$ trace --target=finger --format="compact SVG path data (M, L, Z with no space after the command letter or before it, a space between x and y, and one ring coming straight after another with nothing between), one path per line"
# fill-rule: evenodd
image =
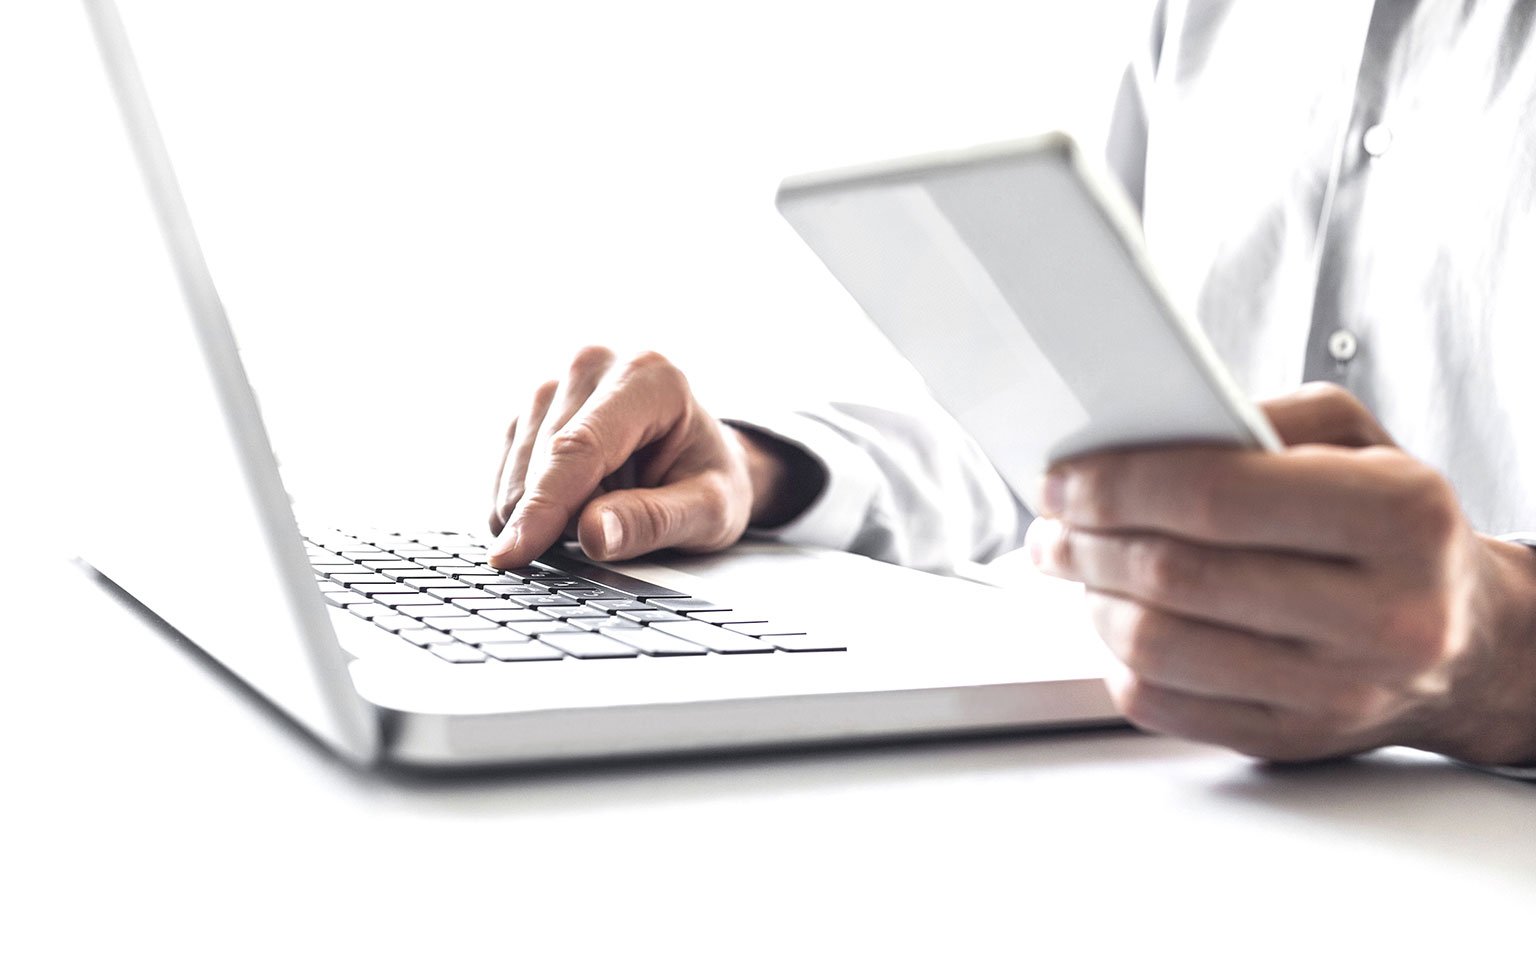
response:
M1161 687L1211 698L1235 700L1340 718L1370 715L1380 702L1375 689L1338 663L1324 660L1299 642L1225 627L1168 613L1127 598L1090 589L1087 595L1094 626L1116 656L1137 676Z
M593 394L566 426L551 436L546 448L535 447L524 492L491 552L491 563L504 568L524 565L555 543L567 525L610 473L615 472L634 452L664 436L689 413L690 399L686 381L678 370L657 355L647 353L626 365L624 372Z
M706 472L660 488L641 488L612 492L595 499L583 509L578 526L578 537L583 550L594 559L607 561L629 559L667 547L694 552L707 552L724 549L737 541L746 528L746 515L737 516L731 504L743 501L729 489L729 480L717 472Z
M545 419L542 434L546 439L567 425L574 416L587 402L602 380L614 366L616 357L610 349L600 346L587 346L577 352L564 379L560 381L559 388L550 406L550 413Z
M1263 401L1260 406L1286 445L1313 443L1358 447L1377 445L1395 445L1391 437L1364 405L1354 395L1335 384L1315 381L1284 395Z
M1277 548L1347 558L1400 549L1403 521L1400 510L1425 480L1426 468L1391 447L1356 449L1308 444L1273 453L1200 446L1155 448L1091 454L1053 466L1044 481L1039 501L1045 515L1058 517L1074 527L1102 530L1149 530L1216 544Z
M1368 619L1376 604L1372 578L1357 565L1303 556L1205 545L1156 534L1102 533L1070 527L1052 518L1034 520L1025 538L1032 558L1044 573L1085 583L1089 588L1129 597L1175 614L1258 633L1320 641L1342 648L1362 642L1373 626Z
M502 502L503 479L509 454L516 441L519 419L514 419L506 429L503 447L498 462L493 486L492 507L488 521L489 528L493 536L499 533L505 522L499 507Z
M499 534L522 495L527 471L535 444L559 386L559 381L547 381L536 390L525 415L515 422L509 431L508 444L504 454L494 498L491 524L493 534Z
M1289 711L1245 701L1206 697L1164 687L1127 673L1111 679L1111 695L1127 720L1142 729L1225 746L1251 756L1278 761L1312 760L1351 752Z

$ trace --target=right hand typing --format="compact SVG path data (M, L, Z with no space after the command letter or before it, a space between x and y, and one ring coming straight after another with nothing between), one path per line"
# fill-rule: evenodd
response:
M758 440L716 420L697 403L682 372L657 353L643 353L621 364L607 348L587 347L577 354L563 380L547 382L536 391L529 409L508 428L489 525L496 536L490 563L504 569L526 565L572 531L593 560L621 560L668 547L699 553L723 549L738 541L751 521L760 519L784 481L785 465Z

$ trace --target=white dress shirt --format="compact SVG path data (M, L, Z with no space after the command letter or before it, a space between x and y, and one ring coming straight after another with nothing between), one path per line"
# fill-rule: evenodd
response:
M1107 159L1141 209L1148 248L1170 292L1196 316L1247 393L1261 398L1311 380L1337 381L1363 400L1404 448L1450 477L1475 528L1498 535L1536 529L1536 387L1536 61L1536 3L1511 0L1310 0L1285 3L1172 0L1159 7L1149 42L1130 66L1115 111ZM1020 545L1030 518L970 439L925 397L905 411L850 402L753 419L754 425L802 445L827 466L829 482L816 504L776 535L935 570L994 557Z
M1285 392L1308 380L1334 380L1363 400L1405 450L1446 473L1476 529L1517 539L1536 522L1536 200L1536 2L1526 0L1296 0L1284 3L1170 0L1159 5L1148 42L1126 71L1108 142L1108 161L1140 209L1149 251L1172 295L1198 319L1246 392L1257 397ZM1021 545L1030 516L956 423L922 397L908 411L849 403L751 419L752 425L800 445L826 466L828 485L807 511L774 537L844 549L940 571L968 560L990 560Z

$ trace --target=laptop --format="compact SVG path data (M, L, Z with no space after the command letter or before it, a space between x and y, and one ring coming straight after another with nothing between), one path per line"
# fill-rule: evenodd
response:
M1079 589L1035 575L1013 590L896 567L851 554L773 544L744 544L714 556L659 556L623 564L595 564L569 545L513 572L489 568L483 540L465 532L335 528L295 518L257 404L112 0L84 0L146 193L144 243L164 246L163 271L145 279L145 302L124 306L132 329L114 331L132 355L95 388L104 399L99 454L113 469L112 509L99 510L81 558L351 763L426 768L461 768L934 737L1119 723L1103 681L1107 657L1084 616Z

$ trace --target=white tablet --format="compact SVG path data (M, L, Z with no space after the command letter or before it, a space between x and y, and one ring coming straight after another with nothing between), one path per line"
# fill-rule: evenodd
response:
M1279 450L1281 443L1263 414L1243 395L1199 327L1176 311L1151 271L1133 211L1116 182L1092 169L1069 136L1051 136L791 178L780 187L777 207L878 326L920 373L939 402L973 435L1014 491L1028 504L1037 479L1050 463L1095 449L1180 442L1214 442Z

